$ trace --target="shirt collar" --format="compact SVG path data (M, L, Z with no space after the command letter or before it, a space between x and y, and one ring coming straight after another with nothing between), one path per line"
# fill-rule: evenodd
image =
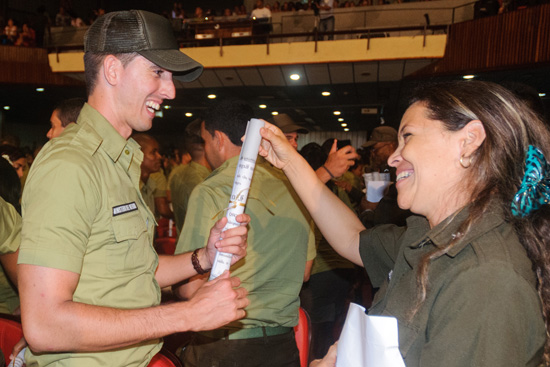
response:
M120 160L127 171L136 157L137 165L140 165L143 157L139 144L132 139L127 140L122 137L103 115L90 105L85 102L78 119L78 124L89 125L98 134L97 147L101 147L115 163Z
M430 242L439 247L447 245L457 233L460 226L468 216L470 211L470 206L466 206L448 217L434 228L430 229L427 219L420 217L412 217L407 221L408 229L420 228L427 228L428 232L413 242L409 247L414 249L423 247L426 243ZM454 257L463 250L466 246L477 238L503 223L504 221L504 214L502 209L496 204L490 204L480 221L471 227L467 234L459 240L447 254L449 257ZM423 231L415 230L416 234Z

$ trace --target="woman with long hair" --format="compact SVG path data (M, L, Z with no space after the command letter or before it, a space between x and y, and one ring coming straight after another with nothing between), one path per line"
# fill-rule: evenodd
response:
M365 267L374 286L381 287L368 314L394 316L398 321L400 351L407 367L422 366L549 366L550 262L548 250L550 246L550 168L546 157L550 157L550 133L538 116L506 89L495 84L482 82L458 82L427 86L417 91L402 119L398 134L399 146L387 161L397 172L398 205L418 215L408 218L406 228L387 224L366 231L355 215L321 183L276 127L269 125L263 130L262 155L285 172L325 237L339 254L357 264ZM325 359L312 362L312 366L334 366L337 348L332 347Z

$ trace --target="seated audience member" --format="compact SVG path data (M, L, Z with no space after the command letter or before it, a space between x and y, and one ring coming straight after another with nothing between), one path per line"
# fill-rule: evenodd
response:
M190 367L204 367L216 365L277 367L282 366L299 366L299 356L293 328L298 322L300 300L298 295L304 279L308 279L311 262L315 256L314 237L310 219L281 171L259 157L253 175L245 211L251 218L246 261L231 269L232 274L240 278L243 286L249 291L250 302L245 318L215 330L197 333L182 354L184 365ZM176 254L202 247L207 239L203 232L218 218L226 215L224 209L228 206L242 145L241 138L246 131L247 123L253 116L253 109L245 103L234 101L224 101L209 110L202 124L201 133L205 143L206 158L214 171L200 184L196 186L190 197L185 222L177 244ZM208 272L194 277L175 291L180 297L186 298L193 294L196 288L208 280Z
M55 20L55 26L62 27L71 26L71 17L63 6L59 6L59 11L56 15Z
M369 311L369 315L383 315L398 318L399 349L407 367L428 366L528 366L548 365L550 359L550 341L547 336L550 322L550 260L546 254L550 241L549 171L550 133L538 116L506 89L496 84L475 81L430 85L416 91L402 119L398 134L399 145L387 162L397 170L398 205L419 215L408 217L407 226L383 225L366 230L356 216L322 184L307 163L288 143L283 133L271 124L261 131L264 141L260 153L276 166L282 168L328 241L342 256L366 268L373 285L381 287ZM311 366L335 366L337 348L332 347L325 358L312 362Z
M9 17L7 24L4 29L4 31L2 37L2 42L3 44L12 45L17 41L18 37L18 28L13 19Z
M16 46L32 47L36 46L36 35L34 29L30 28L25 22L22 27L22 31L19 33L17 41L15 43Z
M70 123L75 123L85 102L85 100L81 98L72 98L70 99L64 100L57 104L52 113L50 120L51 127L47 134L47 139L52 139L60 135Z
M263 0L257 0L256 2L255 9L251 11L250 18L259 20L262 19L267 19L271 18L272 14L270 9L264 6L264 4Z

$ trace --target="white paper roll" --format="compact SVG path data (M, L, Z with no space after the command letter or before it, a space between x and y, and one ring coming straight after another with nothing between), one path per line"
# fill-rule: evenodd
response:
M244 140L235 174L231 196L226 214L228 221L222 232L240 225L236 220L236 216L243 213L244 211L252 178L261 141L260 129L264 126L264 121L253 118L248 122ZM230 268L232 256L231 254L217 251L209 280L214 279Z

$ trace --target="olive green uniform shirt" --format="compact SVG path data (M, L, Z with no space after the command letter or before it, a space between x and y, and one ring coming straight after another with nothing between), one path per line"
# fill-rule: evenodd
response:
M408 318L417 298L416 274L422 256L437 247L447 244L467 215L467 209L460 212L450 224L446 225L449 219L430 229L426 218L413 216L408 219L407 228L390 225L383 225L361 233L360 252L365 267L374 287L381 287L368 314L395 316L398 321L400 351L407 367L522 366L537 366L541 359L545 337L545 328L532 265L512 226L504 220L501 210L493 208L445 255L433 260L429 266L429 282L426 300L412 319Z
M231 324L226 328L233 329L267 326L271 327L278 326L293 327L298 323L299 292L303 282L306 260L312 260L315 256L315 241L311 220L283 172L273 167L259 156L252 180L245 212L252 218L249 226L247 256L231 267L232 275L240 278L243 287L248 290L250 305L246 308L247 314L245 318ZM203 182L194 189L189 200L188 214L176 250L176 254L191 251L206 245L210 229L216 221L225 215L224 209L228 206L239 156L237 156L226 161Z
M134 309L151 307L160 304L160 290L154 276L158 263L158 258L152 244L155 220L152 213L147 207L139 191L140 167L143 155L134 139L125 140L99 112L85 103L76 124L72 124L57 138L50 141L40 152L32 167L23 196L23 224L19 263L35 265L70 271L81 275L73 296L73 302L122 309ZM161 348L161 340L153 340L113 351L90 353L57 353L33 355L29 350L26 354L27 366L147 366L148 362Z
M16 252L20 245L21 217L13 206L5 201L0 196L0 255L10 254ZM0 265L0 313L12 314L19 305L19 298L17 293L7 276L2 267Z
M154 194L156 189L156 183L150 176L145 184L140 180L139 184L140 190L141 193L144 200L151 212L155 213L155 198Z
M194 188L206 179L211 172L208 168L198 163L191 161L190 163L176 167L172 172L169 179L169 187L170 189L176 227L179 235L183 226L188 206L189 198Z

